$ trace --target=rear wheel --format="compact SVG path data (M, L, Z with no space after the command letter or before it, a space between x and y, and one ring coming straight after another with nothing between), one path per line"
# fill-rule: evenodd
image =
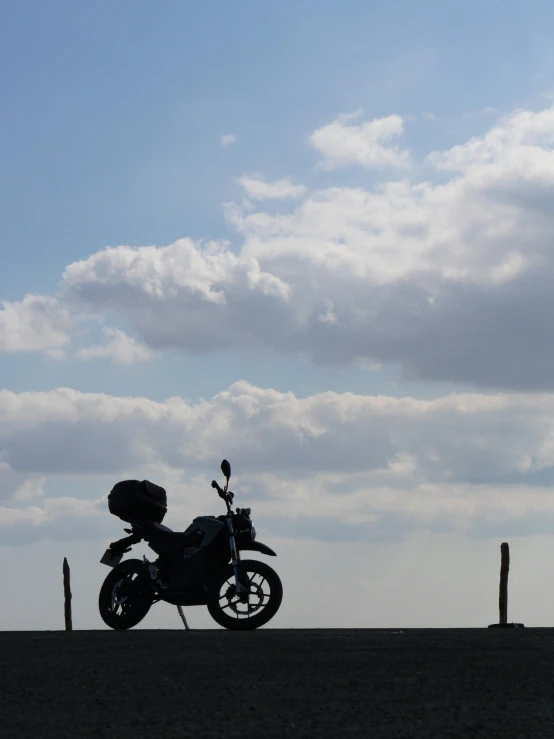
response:
M134 592L127 587L136 582L144 570L144 564L139 560L125 560L115 567L107 576L101 588L99 596L99 611L104 622L110 627L117 630L127 630L137 625L147 614L153 603L152 596L148 591Z
M208 610L213 619L224 628L235 630L247 630L256 629L266 624L277 612L282 602L283 592L281 580L275 571L265 563L255 560L245 560L240 563L241 577L246 588L245 592L237 593L233 565L227 566L213 584L208 601Z

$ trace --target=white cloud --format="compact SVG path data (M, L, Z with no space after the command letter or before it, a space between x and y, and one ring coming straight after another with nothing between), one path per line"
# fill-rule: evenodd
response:
M304 354L319 364L398 364L405 378L471 384L478 387L539 390L554 388L554 350L552 320L554 313L554 250L552 245L554 178L554 107L537 113L520 111L497 122L486 134L427 158L426 165L440 171L443 182L386 181L371 188L335 186L314 191L283 213L274 214L257 207L227 204L227 219L242 241L233 251L227 243L195 243L186 238L164 247L120 247L103 250L67 267L61 299L72 313L87 311L119 320L150 350L173 348L188 352L263 346L287 354ZM351 127L353 121L342 119L340 126Z
M456 146L445 152L432 152L427 160L439 169L451 170L464 173L466 177L478 175L482 185L487 187L498 182L503 177L522 179L523 175L527 181L520 184L530 184L535 179L539 185L552 183L554 154L551 149L554 144L554 106L538 113L527 111L518 111L504 118L490 129L484 136L476 136L464 144ZM514 187L513 181L507 186Z
M72 321L68 312L56 299L42 296L26 295L23 300L16 302L0 301L0 352L11 352L54 351L64 347L69 343Z
M25 486L33 486L33 478L26 472L17 472L13 470L8 462L4 459L4 455L0 446L0 500L16 499L25 488ZM0 423L2 423L2 416L0 413Z
M220 141L222 147L227 147L231 146L236 143L237 139L235 135L231 133L228 133L221 136Z
M279 214L227 204L227 219L244 240L236 255L224 244L199 245L184 239L170 246L109 249L69 266L65 272L66 298L82 310L109 311L124 318L150 348L178 348L189 352L228 347L230 335L235 349L262 345L289 354L305 354L320 364L341 365L363 361L399 364L405 378L463 383L487 388L554 389L554 347L552 335L554 257L551 236L554 225L554 212L550 206L554 187L554 108L539 113L519 112L499 122L486 134L447 151L429 154L428 164L444 171L453 170L456 174L444 183L399 181L382 183L371 190L337 186L315 191L288 212Z
M551 148L554 134L554 114L552 108L538 113L521 112L499 122L485 135L446 152L430 155L428 162L438 167L455 169L459 174L445 184L390 182L371 190L337 187L316 192L291 214L275 216L259 212L245 214L236 209L229 214L245 239L243 253L256 258L265 269L281 276L294 275L291 302L305 318L310 306L313 314L320 315L319 303L331 300L337 320L334 331L315 330L312 321L304 322L303 344L317 361L338 363L370 357L379 362L400 362L405 376L429 380L455 381L485 387L550 388L554 386L554 349L550 339L554 300L551 286L554 257L551 241L554 214L550 206L554 181L554 155Z
M223 450L236 460L243 473L279 473L285 458L288 473L376 474L381 484L391 485L409 469L412 482L502 483L541 484L554 481L554 395L452 395L434 401L328 392L303 398L239 382L209 400L190 405L178 397L162 403L140 398L124 398L65 389L47 392L0 392L0 459L16 474L106 474L152 463L203 470L206 464L218 463Z
M244 176L239 179L239 183L246 192L248 196L256 200L292 198L299 198L304 196L308 189L302 185L295 185L290 177L277 180L272 182L268 182L251 176Z
M488 116L497 114L498 112L496 108L492 106L487 106L482 109L465 113L463 116L464 119L470 119Z
M147 347L139 343L134 338L127 336L122 330L111 328L104 328L103 332L108 340L104 345L93 346L82 349L77 353L76 357L81 360L89 360L101 358L109 358L120 364L131 364L140 361L145 361L153 358L153 352Z
M69 516L97 512L93 529L97 533L101 515L106 516L105 495L119 478L152 479L168 487L173 516L193 515L210 493L209 483L223 456L232 460L234 485L244 506L253 503L261 524L284 536L334 539L401 538L416 530L471 532L476 536L497 536L501 526L520 535L554 529L554 503L550 491L554 478L554 395L454 395L433 401L327 392L304 398L239 382L207 401L190 404L176 397L162 403L140 398L124 398L65 389L26 393L0 392L0 482L12 488L0 517L6 527L17 526L18 536L40 537L36 527L45 526L49 536L80 536L78 528L68 533ZM97 480L95 500L70 500L41 495L45 478L58 481L75 479L75 489L81 488L83 479ZM21 503L35 495L40 501L21 509Z
M25 501L43 497L44 493L44 486L47 478L42 477L28 477L16 488L14 499L18 501Z
M403 134L404 122L402 117L396 114L388 116L361 123L357 125L349 124L350 116L344 116L316 130L310 137L310 144L323 155L322 166L327 169L332 169L353 164L358 164L367 168L396 167L405 168L409 166L410 160L409 152L398 147L389 145L390 140Z
M92 311L105 310L129 318L150 348L159 349L182 345L183 340L192 351L210 350L255 343L267 311L276 311L289 300L289 287L279 278L261 270L257 260L233 253L225 243L195 244L186 238L166 247L125 247L109 248L67 268L63 276L67 288L66 299L71 303Z

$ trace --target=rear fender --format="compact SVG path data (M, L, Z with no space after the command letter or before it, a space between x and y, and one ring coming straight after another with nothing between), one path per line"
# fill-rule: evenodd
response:
M120 564L113 568L113 572L118 576L125 577L130 571L134 571L138 576L135 580L123 582L120 588L120 594L129 594L134 592L151 593L155 592L155 586L149 575L148 567L149 563L137 559L133 560L123 560Z
M120 595L129 595L133 593L139 593L143 594L154 595L156 591L154 583L145 576L139 577L141 578L131 582L124 582L120 587L119 591Z

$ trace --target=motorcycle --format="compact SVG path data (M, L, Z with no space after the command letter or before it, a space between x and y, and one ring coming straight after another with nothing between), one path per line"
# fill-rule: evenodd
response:
M104 581L99 594L99 612L106 625L117 630L127 630L141 622L155 603L163 601L177 606L187 629L187 623L182 610L183 606L207 606L209 613L218 624L228 629L256 629L266 624L275 616L282 602L283 590L279 576L268 564L258 560L241 559L241 551L253 551L276 557L274 550L256 540L256 532L250 517L251 509L232 509L234 494L228 490L231 468L228 460L223 460L220 468L226 480L223 490L215 480L210 483L225 503L228 511L223 516L198 516L184 532L176 532L161 524L167 510L167 497L164 489L147 481L125 481L116 484L108 497L110 512L132 525L124 530L129 536L111 544L99 562L113 568ZM134 545L144 540L159 557L154 561L122 558Z

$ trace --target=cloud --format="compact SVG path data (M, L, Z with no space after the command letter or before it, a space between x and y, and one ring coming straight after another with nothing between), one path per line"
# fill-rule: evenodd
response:
M44 486L47 478L42 477L35 477L27 477L18 487L15 492L14 500L22 500L24 501L43 497L44 493Z
M290 289L282 280L261 270L256 259L234 254L226 243L195 244L190 240L184 239L166 247L126 247L108 248L83 261L72 264L65 270L66 300L71 304L92 312L104 310L120 316L127 316L148 346L154 350L186 345L191 351L205 351L233 346L255 344L268 314L288 303Z
M67 353L65 349L53 348L55 349L48 349L44 350L44 355L48 358L55 361L62 361L66 359Z
M482 179L482 185L489 186L502 177L515 177L519 179L524 175L532 180L536 178L543 184L551 184L554 154L551 149L554 144L554 106L537 113L526 111L518 111L504 118L483 136L476 136L464 144L456 146L445 152L432 152L427 158L430 163L440 169L456 171ZM511 182L507 185L513 187L515 183Z
M47 392L14 393L0 390L0 460L11 473L42 476L60 474L111 474L128 472L137 466L160 463L171 468L201 471L208 465L218 464L225 453L237 461L242 474L282 473L284 459L288 475L325 474L374 474L374 485L401 486L416 483L525 484L543 486L554 482L554 395L453 395L433 401L329 392L303 398L269 389L262 389L241 381L207 401L191 404L175 397L162 403L140 398L124 398L65 389Z
M481 389L554 390L553 283L554 107L539 112L519 111L500 120L482 135L444 151L432 152L425 160L427 171L441 181L386 180L368 188L337 185L314 190L277 215L257 206L226 205L226 219L238 238L233 250L227 242L196 242L184 238L168 246L110 247L66 268L59 305L65 312L98 314L124 326L149 350L175 349L188 352L265 347L282 354L302 355L321 365L398 366L403 378L471 385ZM339 125L348 128L355 124L342 118ZM36 332L37 342L48 332Z
M302 185L295 185L290 177L277 180L273 182L267 182L254 177L244 176L239 179L239 183L246 192L248 196L255 200L277 199L290 198L299 198L305 195L307 191L306 187Z
M23 300L16 302L0 301L0 352L13 352L56 351L68 345L73 322L67 310L56 299L43 296L31 295L26 295Z
M227 147L231 146L236 143L237 139L235 135L231 133L228 133L221 136L220 141L222 147Z
M464 120L482 117L497 114L498 112L496 108L492 106L487 106L482 109L465 113L463 116Z
M355 125L348 123L352 116L342 117L316 130L309 139L312 146L323 155L322 166L326 169L334 169L355 164L368 168L396 167L405 168L409 166L410 156L408 151L389 145L390 140L403 134L404 126L403 118L398 115L391 115Z
M261 526L288 536L326 539L401 538L416 530L473 532L474 536L497 535L500 525L522 534L554 529L554 504L550 490L554 480L554 395L453 395L433 401L327 392L304 398L239 382L208 400L190 404L177 397L161 402L60 389L48 392L0 392L0 481L5 500L0 521L21 538L81 536L79 521L91 518L87 536L97 535L107 520L106 494L117 479L151 479L168 488L172 520L187 520L206 504L210 481L223 456L232 460L234 487L244 505L253 505ZM64 479L73 480L76 490L95 480L93 499L44 495L45 479L57 491Z
M104 328L103 332L108 340L106 344L102 345L89 347L82 349L77 353L76 357L81 360L90 360L100 358L109 358L120 364L130 364L140 361L145 361L153 358L153 352L147 347L139 343L134 338L127 336L122 330L111 328Z
M90 501L67 497L54 497L45 499L36 505L19 508L0 506L0 532L3 544L12 545L27 545L37 540L46 539L69 541L104 538L111 522L106 520L106 498Z
M550 109L539 113L519 112L501 121L486 134L447 151L430 154L428 163L440 170L457 172L445 184L387 182L370 191L360 188L334 187L314 193L293 212L285 215L229 211L233 222L245 239L243 253L256 258L265 269L281 276L294 275L291 303L304 308L303 344L316 362L340 364L364 358L379 362L398 362L407 378L467 383L490 388L544 389L554 387L554 348L551 340L554 299L551 288L554 263L551 236L554 218L550 206L554 181L554 155L551 148L554 132L554 111ZM333 303L334 324L315 323L323 302Z
M10 465L4 458L4 454L0 450L0 500L25 500L33 490L38 494L42 489L44 478L27 472L18 472L12 469ZM2 417L0 414L0 423Z

